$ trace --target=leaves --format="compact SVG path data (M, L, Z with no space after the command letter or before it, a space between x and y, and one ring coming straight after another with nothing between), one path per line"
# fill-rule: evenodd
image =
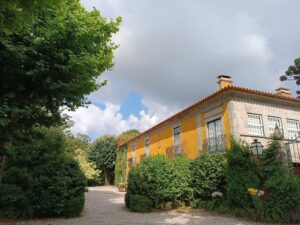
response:
M5 34L0 30L0 57L1 63L0 74L5 75L0 77L0 137L14 131L42 125L48 126L55 125L61 125L65 119L59 110L63 107L71 111L87 104L86 95L100 88L105 82L98 84L96 80L104 71L113 68L113 51L118 47L112 40L112 35L118 31L121 19L109 20L101 16L99 12L95 9L90 12L86 11L77 0L71 1L57 1L52 4L44 3L36 4L37 1L29 1L25 8L23 1L14 0L11 4L18 8L24 8L24 12L28 9L32 15L29 23L24 23L17 29ZM0 14L9 7L10 2L0 6ZM12 123L12 117L18 116L18 122Z

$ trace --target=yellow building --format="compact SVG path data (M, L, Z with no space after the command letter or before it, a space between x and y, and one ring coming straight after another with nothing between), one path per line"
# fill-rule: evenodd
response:
M121 144L121 146L127 145L127 149L128 169L133 164L139 164L145 157L157 155L164 155L169 158L184 155L192 159L196 158L202 152L216 152L221 151L230 146L230 137L232 136L238 139L243 139L250 143L257 140L266 145L274 131L275 127L279 127L283 135L286 140L296 138L300 133L300 99L293 98L290 91L285 88L278 88L276 93L268 93L251 89L233 86L231 77L226 75L220 75L218 78L218 90L214 93L206 97L156 125L137 136L126 142Z

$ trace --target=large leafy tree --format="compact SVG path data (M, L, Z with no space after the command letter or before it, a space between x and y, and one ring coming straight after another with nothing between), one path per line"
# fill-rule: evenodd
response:
M4 33L8 34L21 27L26 23L30 23L33 19L34 20L36 15L32 12L38 8L41 7L45 7L57 5L65 1L71 1L69 0L8 0L0 0L0 31Z
M289 67L285 74L280 77L281 82L282 81L291 80L295 80L297 85L300 85L300 58L298 58L294 60L294 64L290 66ZM300 91L297 91L297 93L299 96L300 98Z
M0 72L0 148L3 154L15 132L21 130L43 125L48 126L62 124L64 120L61 109L73 110L88 103L85 96L101 87L105 82L99 84L95 81L101 73L112 68L113 64L113 51L117 46L111 39L113 34L117 32L121 19L119 18L115 21L103 18L96 9L89 12L84 9L77 0L71 1L62 1L58 4L49 5L39 4L32 8L33 16L30 23L24 23L17 29L5 32L0 28L0 59L1 63ZM2 17L3 5L0 12Z
M105 135L95 140L91 145L89 155L89 160L93 162L96 165L97 169L101 170L105 178L105 185L109 185L113 181L114 177L114 172L116 157L117 144L117 140L115 136L107 135Z

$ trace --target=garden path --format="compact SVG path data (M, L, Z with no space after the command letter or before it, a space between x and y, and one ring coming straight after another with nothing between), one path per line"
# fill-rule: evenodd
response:
M239 219L213 215L202 210L181 209L161 212L155 212L143 214L129 212L124 204L124 193L120 193L113 187L90 187L88 192L86 194L86 201L85 208L80 217L67 219L63 218L51 219L39 219L24 221L17 221L19 222L0 220L0 225L141 225L164 224L185 224L218 225L245 225L258 224L245 221Z

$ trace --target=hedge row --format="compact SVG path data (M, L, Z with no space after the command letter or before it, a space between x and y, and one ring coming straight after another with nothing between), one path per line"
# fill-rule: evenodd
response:
M292 174L282 166L278 158L280 146L278 142L274 141L265 149L261 158L254 157L247 146L242 146L233 140L231 144L231 149L226 151L225 154L203 154L193 161L185 158L177 158L169 160L163 156L159 156L148 158L141 163L132 168L128 176L128 190L126 196L126 206L132 210L139 208L139 204L145 208L145 202L155 209L174 208L181 206L188 206L205 208L223 213L232 214L245 217L259 221L288 223L293 222L300 222L300 179Z

